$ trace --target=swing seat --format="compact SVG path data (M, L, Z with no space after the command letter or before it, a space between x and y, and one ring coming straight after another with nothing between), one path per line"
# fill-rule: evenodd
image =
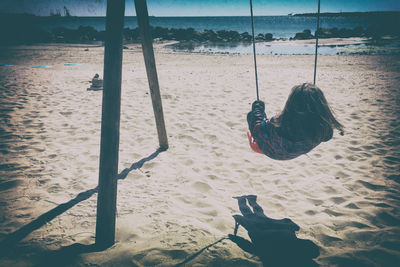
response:
M249 139L249 144L252 150L257 153L264 154L259 147L257 143L253 137L252 136L250 132L251 131L247 131L248 141Z

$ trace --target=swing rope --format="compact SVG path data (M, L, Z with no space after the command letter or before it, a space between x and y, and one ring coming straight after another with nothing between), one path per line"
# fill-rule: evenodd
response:
M250 4L251 20L252 32L252 36L253 50L254 60L255 74L256 86L257 100L259 100L259 96L258 79L257 69L256 56L255 39L254 25L254 21L253 10L252 0L250 0Z
M251 23L252 29L252 38L253 48L254 64L255 72L256 88L257 100L259 100L258 76L257 71L256 53L255 42L254 22L253 7L252 0L250 0ZM318 43L319 39L318 36L320 25L320 0L318 0L317 24L316 28L315 37L316 37L315 50L314 72L313 84L315 85L316 83L317 60L318 56Z
M318 0L318 6L317 21L317 25L315 35L316 39L315 50L315 57L314 72L314 76L313 83L315 86L316 82L316 75L317 65L318 47L318 35L319 31L320 15L320 0Z

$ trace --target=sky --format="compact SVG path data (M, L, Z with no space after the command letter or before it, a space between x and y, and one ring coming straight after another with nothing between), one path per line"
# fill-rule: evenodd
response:
M249 0L147 0L149 14L155 16L245 16L249 15ZM106 12L106 0L0 0L0 12L5 13L28 13L42 16L46 16L59 10L63 14L64 6L67 7L71 14L75 16L105 16ZM321 0L321 12L338 12L367 11L386 11L393 10L400 11L400 0ZM317 8L317 0L253 0L254 15L286 15L290 13L297 13L316 12ZM135 16L134 4L134 0L126 0L126 16Z

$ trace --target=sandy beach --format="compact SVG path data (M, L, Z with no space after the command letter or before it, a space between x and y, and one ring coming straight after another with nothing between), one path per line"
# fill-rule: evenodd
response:
M276 161L251 151L248 144L246 115L256 97L252 55L211 54L172 52L156 46L156 62L170 148L159 154L157 134L141 47L129 44L123 53L122 96L121 110L119 170L127 176L118 182L116 237L116 245L104 251L78 254L58 258L57 266L171 266L180 263L204 247L233 232L235 224L232 215L240 213L235 196L254 194L268 217L276 219L289 218L300 227L297 237L313 241L319 248L320 256L313 261L321 266L396 266L400 261L400 90L400 55L319 55L317 84L324 92L337 117L345 127L345 136L340 136L336 131L332 140L319 146L306 155L290 161ZM70 207L13 245L13 250L0 257L0 266L48 266L51 252L76 243L94 244L97 195L94 190L98 184L102 91L87 91L92 77L97 73L103 76L103 46L61 45L3 46L0 51L0 112L0 241L63 203L69 203ZM314 59L313 55L261 55L257 58L259 75L260 98L266 102L267 115L274 115L282 109L291 88L299 83L312 82ZM244 251L228 239L208 248L184 266L263 266L258 258ZM247 233L241 226L237 234L248 239Z

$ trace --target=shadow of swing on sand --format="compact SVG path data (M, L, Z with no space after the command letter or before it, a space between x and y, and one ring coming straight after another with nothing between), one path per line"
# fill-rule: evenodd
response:
M14 232L11 233L6 236L0 242L0 257L6 256L8 251L12 250L13 246L30 234L55 218L73 207L77 204L81 202L90 198L94 194L98 192L98 186L96 187L80 193L73 199L60 205L41 215L37 218ZM132 164L129 168L125 168L117 177L118 180L122 180L133 170L141 168L143 164L157 157L159 153L160 153L166 150L159 148L154 152L150 155ZM91 245L74 244L63 249L67 251L70 250L76 252L80 251L80 253L88 252L92 251L96 251L96 245Z
M258 257L264 266L281 267L290 267L295 266L306 267L319 265L313 259L319 256L319 247L310 240L301 239L297 238L295 232L301 228L288 218L278 220L267 217L264 212L261 206L256 201L258 196L252 195L233 197L238 200L239 209L243 215L232 215L236 223L234 233L220 239L213 243L206 246L183 261L172 267L178 267L183 266L194 259L207 249L227 239L235 243L243 250L253 255ZM238 227L243 226L247 231L251 241L237 235Z
M247 252L259 257L264 266L319 266L313 259L319 256L319 247L310 240L301 239L297 238L296 233L301 228L288 218L278 220L267 217L264 212L261 206L256 202L257 196L253 195L233 197L238 200L238 204L242 215L233 215L236 224L233 236L232 234L228 237L242 249ZM238 226L244 227L247 231L250 238L251 242L237 235Z

